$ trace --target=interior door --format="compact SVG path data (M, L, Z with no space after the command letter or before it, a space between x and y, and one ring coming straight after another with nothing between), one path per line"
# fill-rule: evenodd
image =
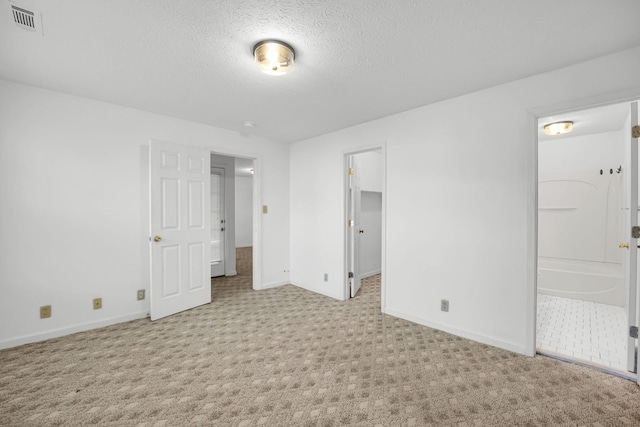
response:
M154 320L207 303L211 302L211 284L209 274L210 246L210 218L207 213L210 203L210 155L208 151L163 142L151 141L150 146L150 253L151 264L150 317Z
M627 263L628 263L628 331L632 327L638 326L637 297L638 249L638 239L631 236L631 232L632 228L638 225L638 138L630 137L629 156L629 185L628 199L629 213L626 234L630 240ZM637 372L637 365L640 361L637 352L637 339L633 337L629 334L627 343L628 355L627 368L629 372ZM632 102L630 107L631 127L638 127L638 102Z
M355 156L349 156L348 179L349 184L348 217L348 245L349 249L348 260L348 277L350 289L350 296L354 298L361 286L360 265L360 236L364 231L360 227L361 193L359 178L359 172Z
M210 264L211 268L211 277L217 277L225 275L225 238L224 240L225 232L225 208L224 204L225 196L224 192L225 182L225 172L223 168L211 167L211 207L210 211L211 219L211 260Z

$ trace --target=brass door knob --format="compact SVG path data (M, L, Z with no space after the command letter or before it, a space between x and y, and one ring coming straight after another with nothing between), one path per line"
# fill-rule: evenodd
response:
M629 249L629 244L627 243L620 243L619 246L619 248L624 248Z
M619 246L619 248L624 248L629 249L630 246L629 243L620 243ZM640 249L640 245L636 246Z
M162 240L161 237L156 235L157 236L154 236L153 240L156 242L160 242Z

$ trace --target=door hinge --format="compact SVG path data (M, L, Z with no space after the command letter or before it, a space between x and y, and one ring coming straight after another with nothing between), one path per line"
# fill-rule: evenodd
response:
M636 138L636 139L640 138L640 125L636 125L632 127L632 138Z
M353 175L354 171L353 172L353 168L348 168L348 175Z
M354 273L352 272L348 272L348 278L354 278Z
M638 338L638 327L636 326L630 326L629 332L629 336L632 338Z
M347 223L348 227L353 227L354 225L354 221L352 220L348 220Z
M633 226L631 230L631 237L637 239L639 239L640 237L640 226Z

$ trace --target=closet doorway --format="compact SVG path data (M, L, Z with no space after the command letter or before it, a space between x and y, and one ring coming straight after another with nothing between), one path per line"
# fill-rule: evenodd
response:
M382 305L384 287L382 278L384 259L384 204L385 172L384 152L381 148L346 154L345 159L345 183L346 227L345 231L346 251L346 280L345 299L357 297L361 286L375 288L375 292L380 292L380 300Z

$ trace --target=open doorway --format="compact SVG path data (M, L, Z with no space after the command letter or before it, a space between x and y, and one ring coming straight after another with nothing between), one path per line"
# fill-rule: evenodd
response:
M230 286L244 286L249 289L253 289L253 235L254 163L253 159L234 157L212 153L211 158L211 259L212 299L224 288ZM234 280L228 279L235 276Z
M590 365L632 378L637 370L637 340L630 335L630 327L637 326L637 239L630 237L630 228L638 222L637 140L633 140L629 130L638 116L633 104L626 103L538 118L538 244L536 349L539 353ZM572 132L563 134L545 134L545 125L559 122L571 122Z
M235 164L236 160L234 157L212 153L210 162L211 174L211 193L210 204L211 226L211 258L210 263L211 277L232 276L236 275L235 230L235 199L236 195L235 184Z
M210 203L211 225L211 254L210 269L211 277L218 277L227 275L226 266L226 262L227 257L225 248L227 239L225 231L227 214L225 207L227 194L226 187L226 179L227 169L222 167L212 165L211 170L210 179L211 183L210 187L211 195Z
M235 158L205 149L151 139L149 147L149 216L150 318L155 320L211 302L213 294L218 297L212 286L212 275L226 278L238 276L236 269L235 224ZM249 290L261 289L261 275L260 262L252 263L260 255L260 220L255 207L260 205L260 158L250 159L254 171L252 188L253 206L251 229L253 237L251 253L251 273L244 276ZM214 195L218 200L212 204Z
M384 164L382 148L347 154L345 160L346 168L345 172L346 180L345 196L347 224L346 231L346 238L347 248L346 252L347 284L346 295L352 298L357 297L358 293L362 287L375 288L375 292L380 292L383 260L383 216Z

